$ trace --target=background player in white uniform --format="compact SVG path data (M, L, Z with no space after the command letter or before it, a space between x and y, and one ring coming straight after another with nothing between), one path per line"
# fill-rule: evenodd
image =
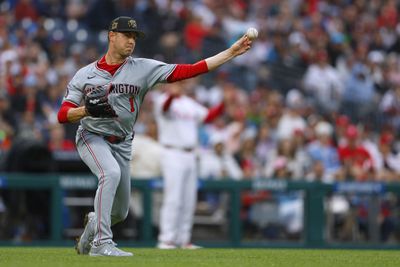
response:
M160 217L160 230L158 248L163 249L172 249L178 247L190 249L200 248L191 243L191 233L195 208L197 197L197 184L196 149L198 142L198 129L200 124L204 122L209 122L223 112L223 103L209 110L190 97L185 95L185 83L176 83L168 86L170 91L161 95L156 99L154 107L156 119L158 127L159 141L163 146L161 161L161 168L164 181L163 200Z
M82 159L99 180L95 198L94 211L87 215L88 219L83 233L78 240L76 248L79 254L88 254L94 256L132 256L132 253L125 252L117 248L112 240L113 236L111 226L123 220L127 217L129 206L130 184L129 165L131 157L131 145L133 137L133 127L136 121L143 100L148 90L158 83L165 82L173 82L190 78L214 69L235 57L244 53L251 47L251 42L245 35L229 48L214 56L193 64L168 64L150 59L136 58L131 57L135 47L137 38L143 37L144 33L138 30L136 22L132 17L118 17L110 23L108 35L109 43L107 52L101 59L82 68L77 72L68 85L66 94L58 115L59 123L80 122L76 137L77 149ZM80 106L83 100L85 105Z

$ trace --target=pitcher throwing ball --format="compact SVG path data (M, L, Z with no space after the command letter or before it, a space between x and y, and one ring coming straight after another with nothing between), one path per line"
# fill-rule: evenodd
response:
M87 254L91 256L132 256L133 254L119 249L113 241L111 226L124 220L128 216L130 189L130 175L131 145L133 138L133 128L139 113L144 97L149 90L158 83L169 83L190 78L212 70L250 49L251 43L247 36L243 36L229 48L216 55L193 64L169 64L150 59L131 57L137 40L146 36L138 28L135 20L130 17L118 17L110 22L108 36L109 41L107 53L97 61L78 70L68 85L62 105L58 113L58 119L60 123L73 123L81 121L76 136L77 149L81 158L98 179L98 186L96 192L94 204L94 211L86 215L85 230L77 240L76 249L79 254Z

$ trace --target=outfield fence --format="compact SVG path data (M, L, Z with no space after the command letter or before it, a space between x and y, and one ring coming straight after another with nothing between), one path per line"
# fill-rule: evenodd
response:
M332 248L346 247L359 248L379 248L396 249L400 248L400 242L381 243L379 237L379 210L377 198L382 194L391 193L400 196L400 183L392 183L388 184L373 182L358 183L354 182L342 182L331 184L325 184L317 182L290 182L285 180L263 179L258 179L243 181L234 181L226 179L217 181L205 180L199 180L199 190L207 192L226 192L229 196L227 219L228 237L226 241L210 243L202 242L206 245L226 247L309 247ZM293 242L244 241L243 232L243 220L241 213L243 192L258 192L280 192L301 191L303 196L304 217L302 238ZM97 185L97 179L89 174L81 175L17 174L2 173L0 177L0 193L9 190L45 190L50 192L49 217L50 234L47 240L34 240L23 243L17 243L11 240L0 240L0 245L10 245L17 244L28 245L32 244L51 245L70 245L71 240L65 240L62 219L62 213L64 204L63 199L66 191L93 190L93 195ZM368 235L370 239L367 243L363 242L353 243L328 242L326 227L327 223L326 208L326 199L332 194L354 194L367 196L370 204ZM161 179L132 179L132 189L140 192L143 215L140 221L140 239L133 241L124 241L123 245L140 246L154 246L156 239L152 215L153 203L152 193L162 190L163 184ZM40 205L45 203L36 203Z

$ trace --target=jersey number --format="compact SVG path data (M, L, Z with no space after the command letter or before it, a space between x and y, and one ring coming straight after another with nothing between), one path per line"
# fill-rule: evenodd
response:
M134 112L135 110L134 101L134 97L130 97L129 100L130 104L130 108L131 112Z

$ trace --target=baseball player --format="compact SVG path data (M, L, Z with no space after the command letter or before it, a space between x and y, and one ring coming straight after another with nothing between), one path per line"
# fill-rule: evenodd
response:
M66 94L58 115L59 123L72 123L81 121L76 136L77 149L81 158L98 179L98 186L96 192L94 204L94 211L86 215L85 230L77 240L76 249L79 254L88 254L92 256L132 256L132 254L119 249L113 241L111 226L125 219L129 210L131 145L133 138L133 127L136 121L144 97L150 88L159 83L173 82L190 78L214 69L235 57L244 53L251 48L251 42L246 35L237 41L229 48L214 56L193 64L169 64L149 59L131 57L138 39L142 38L146 35L138 29L136 22L133 18L123 16L111 21L108 34L109 43L106 54L97 61L79 69L67 86Z
M197 249L201 247L190 243L193 218L197 197L197 185L196 150L198 142L198 128L201 123L206 122L210 122L223 112L224 104L222 103L208 110L190 97L185 95L183 91L187 90L182 82L169 85L169 92L161 95L155 100L154 111L158 127L159 141L163 146L161 161L161 168L164 181L163 200L160 217L160 229L159 240L157 247L161 249L174 249L178 247L185 249Z

